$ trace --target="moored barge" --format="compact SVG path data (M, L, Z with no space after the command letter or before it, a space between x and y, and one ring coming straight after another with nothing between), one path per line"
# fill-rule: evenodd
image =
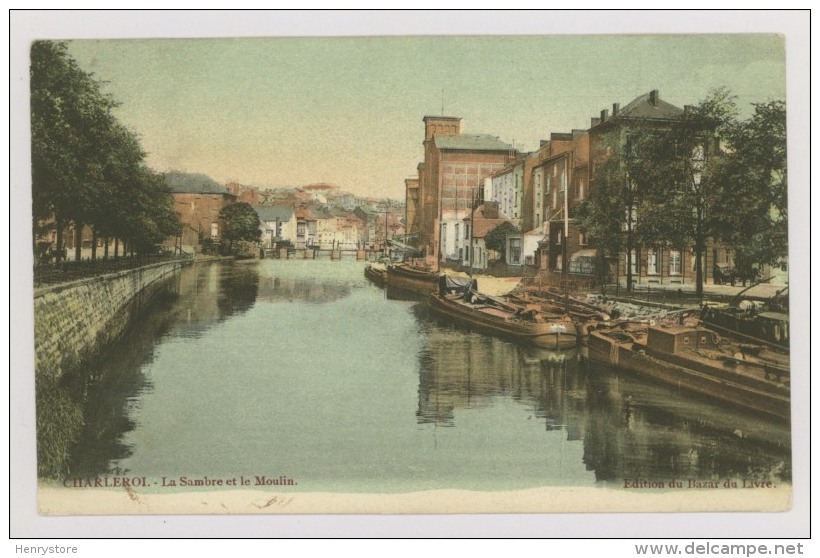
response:
M511 306L503 301L478 293L475 280L446 277L442 277L438 289L429 295L429 306L435 312L468 327L489 333L527 342L541 348L556 349L567 349L575 347L577 343L577 335L571 319L547 314L534 309Z
M590 331L588 350L589 360L632 372L682 390L741 407L786 421L790 420L790 380L788 355L772 351L764 347L736 343L722 338L716 333L703 328L648 326L629 327L622 326Z

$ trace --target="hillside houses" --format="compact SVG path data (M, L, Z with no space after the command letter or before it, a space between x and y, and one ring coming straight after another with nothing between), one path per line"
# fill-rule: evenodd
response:
M388 238L404 232L404 202L356 196L334 185L322 183L282 188L263 189L231 182L223 186L207 175L197 173L167 172L164 178L174 197L174 206L183 224L182 244L193 250L201 250L203 244L217 244L221 242L224 225L219 218L220 211L229 204L241 202L250 203L260 219L260 248L273 251L280 247L292 247L298 249L342 250L373 249L377 239L381 243L378 249L383 249L385 215L388 228Z

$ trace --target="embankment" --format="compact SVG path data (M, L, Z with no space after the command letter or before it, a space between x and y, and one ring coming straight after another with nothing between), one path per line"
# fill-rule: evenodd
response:
M37 376L47 375L57 379L99 352L104 347L122 335L133 317L143 310L154 293L151 287L158 284L161 280L179 271L187 262L176 261L159 263L140 268L38 289L34 292L35 332L35 367Z
M107 346L126 332L133 318L145 310L165 281L191 262L178 260L37 289L34 294L35 391L37 420L38 472L40 477L57 477L62 474L72 445L76 440L82 427L84 410L83 394L76 389L83 365L96 356Z

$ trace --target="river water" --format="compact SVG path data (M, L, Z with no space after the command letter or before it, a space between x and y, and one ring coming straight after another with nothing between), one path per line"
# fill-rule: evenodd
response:
M267 477L294 481L289 491L394 492L448 488L506 490L548 486L624 486L625 479L741 479L791 481L789 428L690 397L585 361L583 351L545 352L461 328L431 316L423 303L387 299L384 292L364 279L362 261L265 260L194 265L172 279L151 309L135 323L131 332L90 367L86 390L86 429L73 455L71 477L113 475L177 478Z

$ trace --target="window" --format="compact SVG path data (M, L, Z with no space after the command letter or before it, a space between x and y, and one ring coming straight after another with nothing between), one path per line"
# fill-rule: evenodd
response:
M680 251L672 250L669 254L669 275L681 275L681 255Z
M464 228L465 234L465 239L469 239L470 237L470 226L469 224L465 224L465 230Z
M509 254L510 256L509 263L514 264L521 264L521 239L517 238L510 238L509 241Z
M635 250L634 249L630 251L631 259L631 266L630 264L632 276L633 275L637 275L638 271L637 260L637 255Z
M625 211L625 221L623 225L623 230L628 230L630 229L634 230L637 224L637 219L638 217L637 210L634 206L630 209L628 207Z
M457 222L454 226L454 238L455 238L457 242L460 237L460 234L459 225Z
M583 246L588 244L588 240L587 233L585 232L580 232L579 235L579 245Z
M657 251L653 248L649 248L647 251L647 275L658 275L657 256Z
M585 185L584 178L579 178L578 187L578 199L583 200L585 195Z
M219 224L215 222L211 224L211 238L216 240L219 236Z

